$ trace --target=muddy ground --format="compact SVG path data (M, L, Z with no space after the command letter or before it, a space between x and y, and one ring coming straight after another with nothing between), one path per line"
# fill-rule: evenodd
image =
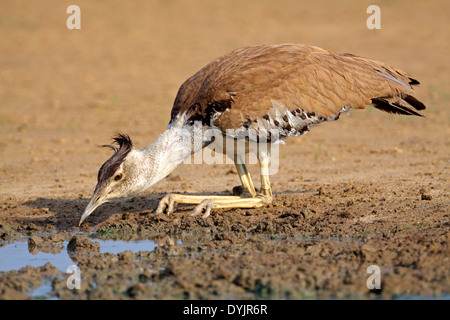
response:
M30 251L60 252L65 249L82 273L81 290L69 290L66 285L67 275L49 263L0 273L0 299L30 299L30 291L48 282L51 288L47 298L74 299L191 299L442 298L450 295L449 134L450 76L448 72L448 1L381 1L382 30L368 30L366 24L368 2L362 1L247 1L157 1L135 2L113 1L76 1L82 12L82 30L66 29L66 9L71 1L11 1L0 4L0 246L26 238ZM170 216L154 214L158 201L167 193L229 194L240 181L232 165L181 165L170 176L137 197L102 205L79 229L76 224L95 187L97 170L111 152L97 146L109 143L116 132L127 132L139 148L148 145L165 129L175 94L183 81L215 57L245 45L283 42L306 43L374 58L406 70L421 82L416 94L427 106L424 118L389 115L376 110L352 111L336 122L320 125L304 136L290 139L280 149L280 170L272 179L274 203L262 209L215 210L207 219L189 216L192 208L186 205ZM160 243L154 251L101 253L95 238L129 240L146 238ZM380 267L381 290L369 290L366 284L369 265ZM259 181L256 166L251 167L256 185Z

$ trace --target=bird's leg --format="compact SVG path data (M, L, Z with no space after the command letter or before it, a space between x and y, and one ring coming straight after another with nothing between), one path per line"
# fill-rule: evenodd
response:
M193 210L193 215L201 214L204 211L203 217L206 218L210 213L211 209L216 208L251 208L260 207L271 202L272 198L261 195L255 198L256 193L254 187L249 171L244 159L240 158L238 162L235 158L235 163L242 185L244 189L244 193L240 196L220 196L212 195L208 196L196 195L191 195L169 194L162 198L155 213L161 213L165 212L168 214L173 213L177 204L195 204L199 205ZM264 179L264 190L269 190L271 196L270 185L267 175Z
M214 197L207 197L193 210L193 215L201 214L204 210L203 218L208 217L212 208L252 208L261 207L272 202L273 198L272 193L269 176L270 148L269 144L258 149L258 160L260 164L261 182L261 191L254 197L250 198L225 196L213 198ZM244 163L241 171L239 171L238 164L236 164L243 186L246 187L246 183L251 186L254 192L253 184L247 167Z
M256 193L247 165L245 159L245 154L242 158L242 156L235 156L234 162L242 185L244 190L243 191L240 196L240 197L245 198L251 198L255 197Z
M266 202L269 203L272 201L272 191L269 176L270 149L270 143L265 145L260 145L258 149L258 160L260 164L261 185L261 189L257 196L257 197L261 197L265 198Z
M203 217L205 218L209 216L212 208L251 208L260 207L267 203L260 197L248 198L243 198L239 196L218 196L210 195L212 196L191 195L169 194L162 199L159 204L156 213L163 213L165 210L167 214L173 213L177 203L178 204L199 204L193 211L192 215L199 215L204 211Z

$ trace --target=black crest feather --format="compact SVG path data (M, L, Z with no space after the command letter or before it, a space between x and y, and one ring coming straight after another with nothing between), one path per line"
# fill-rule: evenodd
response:
M131 150L131 149L133 145L131 139L128 135L121 133L120 133L115 137L113 139L120 147L120 149L125 148Z
M132 140L127 134L120 133L115 137L113 138L114 142L119 145L119 149L113 146L107 145L104 147L110 147L116 152L103 164L98 173L98 182L104 181L108 179L114 175L117 170L131 150L133 146Z

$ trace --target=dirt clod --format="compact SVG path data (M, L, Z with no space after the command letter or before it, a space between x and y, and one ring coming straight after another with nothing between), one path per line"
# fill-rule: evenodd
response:
M86 250L89 251L99 251L100 247L100 245L98 242L94 242L90 240L87 236L77 235L76 235L72 237L67 246L68 251L72 251L73 252Z

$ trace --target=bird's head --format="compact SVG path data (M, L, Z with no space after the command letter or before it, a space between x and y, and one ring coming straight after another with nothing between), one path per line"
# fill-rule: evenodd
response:
M85 209L81 217L78 225L80 225L97 207L111 199L125 197L134 195L142 191L145 181L141 181L139 169L139 152L133 148L132 141L128 135L120 134L113 139L119 146L119 148L111 145L103 146L108 147L114 150L114 154L99 168L97 184L92 197L89 203Z

